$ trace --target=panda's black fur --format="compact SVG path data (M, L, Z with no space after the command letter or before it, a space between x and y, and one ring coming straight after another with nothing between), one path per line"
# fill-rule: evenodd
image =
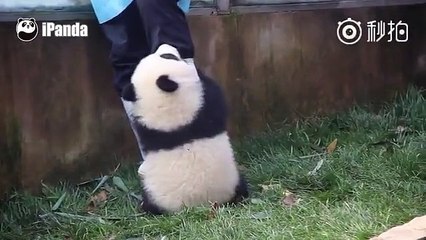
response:
M136 124L136 130L141 139L143 151L147 153L151 151L155 151L167 149L171 149L197 139L212 137L226 130L227 109L223 94L219 86L210 78L205 75L199 70L197 70L203 87L205 103L204 104L198 113L196 119L190 124L182 127L177 130L171 132L159 131L154 129L150 129L140 124ZM136 101L133 85L128 85L123 91L123 99L130 101Z

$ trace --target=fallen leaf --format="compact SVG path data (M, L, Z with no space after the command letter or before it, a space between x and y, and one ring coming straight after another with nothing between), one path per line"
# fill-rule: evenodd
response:
M271 214L269 212L265 211L261 212L259 212L252 214L251 218L256 219L263 219L270 218L271 216Z
M114 186L115 184L118 188L127 193L128 191L129 193L129 190L125 184L124 184L123 180L119 177L115 177L117 176L113 177L113 180Z
M270 190L277 189L281 188L281 185L279 184L271 184L267 185L263 184L259 184L259 185L262 189L262 191L266 191Z
M219 208L219 204L216 202L215 202L211 204L211 206L210 210L208 214L208 219L212 219L216 217L218 208Z
M96 208L102 203L106 201L108 198L107 192L103 190L97 194L93 196L90 197L90 200L86 210L90 212L91 211L92 211Z
M120 163L119 163L114 170L112 174L115 174L119 169L121 165Z
M395 129L395 133L400 134L401 134L407 131L408 129L408 127L401 126L397 126L396 131Z
M252 204L260 204L264 203L264 201L260 199L256 198L252 198L251 201Z
M87 216L80 215L74 214L65 213L59 212L55 212L54 214L65 218L78 220L83 221L93 221L95 220L102 223L106 223L101 217Z
M51 210L54 211L58 209L62 203L66 195L65 191L62 195L57 201L54 205Z
M106 224L106 221L104 220L100 217L98 217L97 220L102 224Z
M90 202L89 204L86 208L86 212L93 212L95 208Z
M335 151L337 144L337 139L334 139L333 142L330 143L327 147L327 153L330 154Z
M284 194L283 192L284 198L283 196L282 202L284 206L291 207L297 204L297 203L301 200L297 198L295 194L287 190L285 190Z
M109 176L107 175L105 176L103 176L98 184L92 192L91 195L92 195L106 182L109 178Z
M106 182L102 188L103 189L110 193L114 191L114 188L112 187Z
M132 191L129 195L134 198L138 200L138 201L142 201L143 199L142 200L142 195L137 195L133 192Z
M316 175L316 174L318 171L322 166L324 162L324 159L320 159L317 164L313 170L308 172L308 174L309 176Z

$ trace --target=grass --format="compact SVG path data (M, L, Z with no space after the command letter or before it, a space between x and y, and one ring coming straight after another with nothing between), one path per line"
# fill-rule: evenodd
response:
M397 224L401 224L417 216L426 214L426 100L419 90L411 88L405 95L400 96L392 103L375 112L357 106L347 112L323 118L306 120L248 138L234 144L237 158L250 183L252 195L246 204L232 208L220 208L214 211L210 208L199 208L187 209L173 216L149 217L137 213L135 206L139 187L135 165L120 169L112 176L92 195L99 181L77 187L66 184L55 187L45 186L43 196L35 197L19 192L15 193L8 202L0 205L0 240L14 239L181 239L367 239ZM295 194L300 201L291 207L283 204L283 193L286 189ZM90 207L88 214L88 200L93 196L104 197L98 191L108 191L107 200ZM338 139L336 147L328 147L330 153L324 154L327 148L334 139ZM318 165L318 170L310 173Z

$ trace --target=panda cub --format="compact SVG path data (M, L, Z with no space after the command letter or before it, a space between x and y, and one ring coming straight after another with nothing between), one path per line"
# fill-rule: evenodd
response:
M142 59L136 68L128 85L123 88L122 96L125 101L131 102L131 117L135 125L135 131L140 139L142 147L142 153L144 160L138 170L143 186L142 192L143 198L140 209L145 212L156 215L180 211L185 207L194 207L214 203L222 204L237 203L249 196L247 182L237 168L231 144L226 130L227 108L223 94L219 85L198 70L193 63L188 63L181 58L176 48L163 43L156 52Z

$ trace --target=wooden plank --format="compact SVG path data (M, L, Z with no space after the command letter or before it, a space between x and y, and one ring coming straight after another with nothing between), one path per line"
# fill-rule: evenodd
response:
M375 0L351 0L333 1L329 1L315 0L315 2L311 1L298 2L279 4L237 5L231 7L231 11L237 13L249 13L272 12L297 11L309 10L332 9L356 8L367 7L373 7L396 6L405 6L419 4L425 4L426 0L408 0L404 1L396 0L389 0L385 1Z
M233 0L233 4L234 6L239 5L260 5L281 4L285 4L292 3L290 4L297 3L306 3L325 2L339 2L339 0Z
M217 0L217 7L205 5L198 7L192 7L187 15L211 15L224 14L232 12L237 13L279 12L290 11L312 10L319 9L336 9L351 8L368 7L391 6L399 6L418 4L425 4L426 0L407 0L403 1L399 0L343 0L339 1L333 0L307 0L303 1L287 0L267 0L272 4L262 4L250 5L259 0L241 0L237 1L237 4L231 5L229 0ZM54 11L39 11L35 12L31 11L27 12L1 12L0 17L0 22L14 22L20 17L33 17L39 21L50 21L73 20L88 20L96 18L94 14L91 10L81 11L60 11L56 10Z
M416 3L425 3L425 0L407 0L403 1L399 0L233 0L233 6L250 5L257 5L255 6L264 5L274 5L299 4L304 5L306 4L325 3L333 5L339 4L340 5L361 6L370 5L372 4L376 6L380 5L381 6L392 5L396 4L401 5Z
M230 10L230 0L217 0L217 8L220 13L228 13Z

